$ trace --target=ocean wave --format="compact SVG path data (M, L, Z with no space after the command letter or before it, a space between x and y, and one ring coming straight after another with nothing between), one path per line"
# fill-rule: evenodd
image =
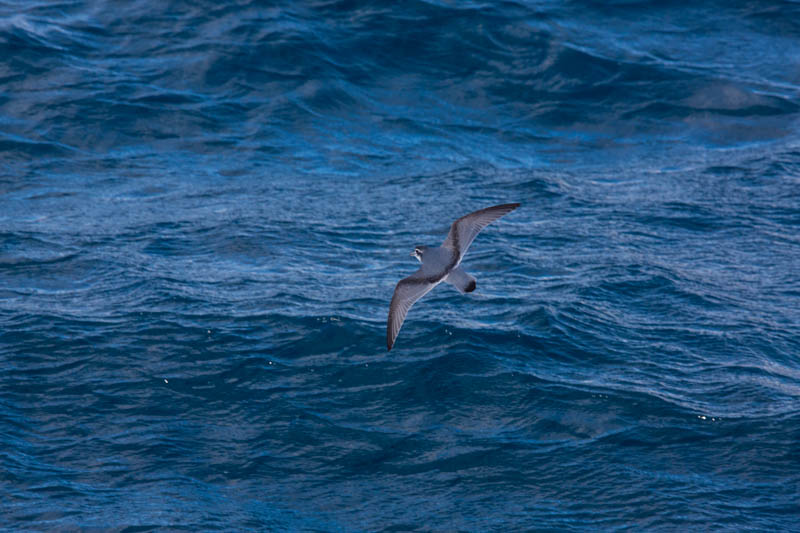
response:
M4 519L16 529L460 530L464 531L642 529L793 529L796 504L800 330L797 276L800 164L796 57L797 4L786 2L681 5L649 2L381 2L359 5L339 0L301 3L131 2L111 7L82 2L11 2L0 3L0 338L0 459L6 470ZM395 284L419 267L408 254L417 245L439 245L457 216L512 200L523 205L479 234L462 264L478 281L469 296L444 283L413 306L391 353L385 345L388 307Z

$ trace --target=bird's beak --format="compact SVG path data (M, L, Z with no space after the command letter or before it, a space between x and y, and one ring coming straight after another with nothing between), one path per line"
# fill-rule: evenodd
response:
M410 256L415 257L416 255L416 253L415 252L411 252L410 255Z

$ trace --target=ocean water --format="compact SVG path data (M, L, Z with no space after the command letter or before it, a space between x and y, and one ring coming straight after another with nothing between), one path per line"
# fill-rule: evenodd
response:
M800 2L515 1L279 2L1 0L0 5L0 528L4 531L429 531L800 530ZM415 270L414 245L440 243L455 217L505 201L523 205L479 234L463 264L479 281L469 296L442 284L413 307L391 353L385 346L386 315L395 283Z

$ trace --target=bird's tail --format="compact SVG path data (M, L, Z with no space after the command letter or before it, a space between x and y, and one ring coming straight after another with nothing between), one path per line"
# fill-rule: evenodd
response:
M444 281L456 287L462 294L471 292L475 290L477 284L475 278L466 272L459 266L451 271Z

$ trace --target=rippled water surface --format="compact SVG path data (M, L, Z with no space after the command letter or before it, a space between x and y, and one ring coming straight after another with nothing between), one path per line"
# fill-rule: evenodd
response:
M522 530L797 530L800 513L800 8L797 2L431 2L99 2L2 0L0 4L0 528L11 530L517 531ZM478 290L466 296L443 284L414 306L391 353L385 347L386 316L394 284L417 267L409 253L415 245L440 243L455 217L505 201L523 205L479 234L463 264L478 280Z

